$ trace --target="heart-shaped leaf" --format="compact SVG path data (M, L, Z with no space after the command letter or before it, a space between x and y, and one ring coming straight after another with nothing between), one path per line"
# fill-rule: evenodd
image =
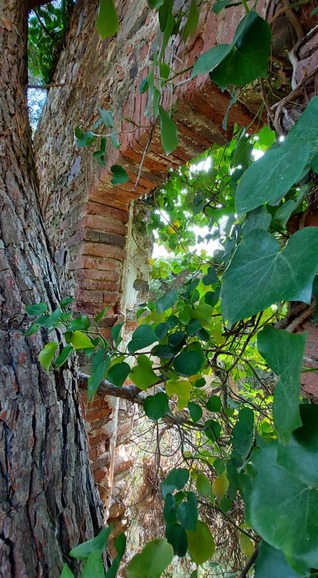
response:
M278 242L271 234L261 230L254 230L243 239L223 277L222 298L222 304L223 316L231 325L237 321L253 315L278 301L302 301L309 304L311 299L313 279L318 268L318 229L308 227L299 231L292 236L282 251Z
M99 0L99 11L97 20L96 25L97 30L102 39L114 36L118 31L118 18L116 10L114 4L114 0Z
M126 578L150 578L159 578L170 563L173 557L173 549L166 539L159 538L151 541L144 547L141 553L135 555L128 564L126 570Z

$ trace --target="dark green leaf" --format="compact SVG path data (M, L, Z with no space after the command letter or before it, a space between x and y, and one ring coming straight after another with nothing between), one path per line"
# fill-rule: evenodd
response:
M216 2L214 3L212 8L213 12L217 14L224 9L228 7L233 5L237 5L237 2L236 2L232 0L216 0Z
M301 143L296 143L291 146L285 143L278 148L269 150L265 155L251 165L242 176L236 192L236 209L239 214L250 211L255 208L264 203L274 204L281 200L289 190L293 184L299 180L303 173L305 167L308 162L310 151L310 144Z
M221 61L229 54L231 50L231 46L226 44L221 44L210 49L198 58L193 68L191 77L193 78L199 74L206 74L211 71L218 66Z
M295 473L277 463L277 442L268 442L262 447L253 453L252 460L257 472L254 480L245 496L247 521L264 540L275 548L282 550L291 565L318 568L317 522L318 518L318 496L317 487L303 482L298 477L299 471Z
M125 362L121 362L113 365L109 368L107 374L107 378L110 382L119 387L121 387L125 381L131 369L129 365Z
M112 165L110 169L113 174L113 176L111 180L112 185L124 184L129 181L129 177L127 173L123 167L119 165Z
M158 313L162 313L173 306L175 303L177 299L177 294L176 290L173 289L171 292L164 296L159 298L156 303L156 308L158 312Z
M305 578L310 575L306 572L301 574L301 575L293 570L288 563L282 551L274 548L262 540L259 546L259 550L255 565L255 578Z
M62 313L61 309L57 308L51 315L43 315L39 317L36 321L36 323L42 327L51 328L55 327L58 323L60 320Z
M194 563L198 565L202 564L208 560L213 556L215 550L215 546L214 541L207 524L201 521L197 521L197 527L195 532L187 531L188 543L188 549L192 559Z
M29 328L24 332L23 333L24 336L30 336L36 333L39 329L39 325L37 325L36 323L32 323Z
M206 404L206 409L212 412L220 412L222 408L221 400L219 396L215 395L214 395L210 397Z
M161 141L163 149L166 154L170 154L175 150L178 145L178 139L177 130L176 126L174 122L164 109L160 105L159 108L160 127L161 135Z
M157 341L158 339L153 329L150 325L143 324L138 327L134 332L131 340L128 344L128 349L129 353L133 353L150 345Z
M96 551L101 554L105 550L108 539L113 528L112 524L106 528L103 528L97 536L79 545L75 548L71 550L70 555L72 557L80 560L84 560L88 558L92 552Z
M27 305L27 307L25 309L28 315L41 315L41 313L46 313L47 311L47 303L45 303L42 301L41 303L37 303L33 305Z
M108 353L105 349L100 349L94 356L91 369L91 374L88 380L87 391L88 400L91 400L95 394L100 384L105 378L107 369L110 361L110 357Z
M98 551L93 551L89 556L84 566L82 574L82 578L104 578L105 576L104 567L101 553Z
M51 343L47 343L39 354L38 357L40 363L43 368L48 371L50 367L54 357L56 350L58 346L58 343L54 342L49 342Z
M63 565L62 572L60 578L75 578L73 573L70 569L66 563Z
M171 525L177 522L177 507L176 500L174 495L170 493L168 493L165 497L165 502L163 512L164 519L167 525Z
M96 26L98 33L101 37L103 39L114 36L118 31L119 24L118 19L117 13L115 8L113 0L99 0L99 11Z
M195 0L193 0L191 3L187 20L182 36L183 36L183 40L186 41L195 31L198 24L199 18L200 13Z
M164 2L164 0L147 0L149 5L150 9L159 9Z
M167 525L166 530L166 537L168 541L173 547L174 555L181 557L185 556L187 550L188 544L187 535L185 530L179 523L175 523L171 525Z
M250 83L259 78L267 76L271 45L271 34L269 24L254 11L250 11L238 25L231 47L231 51L221 61L219 65L214 68L210 74L211 79L223 90L230 85L239 86L243 86Z
M180 523L185 530L189 530L195 532L197 524L198 517L197 504L197 498L193 492L187 492L187 500L182 502L179 506L177 512L178 518Z
M117 551L117 555L116 556L112 561L111 567L108 570L105 575L105 578L116 578L120 563L125 553L126 547L126 538L125 534L121 533L116 539L115 542L115 546Z
M126 569L126 578L150 578L160 578L161 575L170 563L173 557L173 548L164 538L158 538L150 542L145 546L140 554L136 554L129 562Z
M169 400L167 396L164 392L159 392L152 396L147 396L144 402L144 411L148 418L155 421L159 419L165 415L169 410Z
M197 404L193 402L189 402L188 405L188 407L192 421L195 423L199 421L201 419L202 415L202 411L201 407Z
M174 361L173 365L178 374L182 376L191 376L196 374L202 369L206 362L205 355L199 343L192 343L184 348L180 354L178 354Z
M184 487L187 482L189 478L189 470L184 468L175 468L177 469L172 469L164 481L161 485L162 494L164 498L167 494L172 492L175 490L180 490Z
M243 239L223 277L222 298L223 317L229 321L230 325L238 321L256 313L281 300L292 301L302 301L310 304L313 279L318 267L318 229L307 227L292 235L282 252L276 239L267 232L260 230L253 231Z
M256 229L262 229L266 231L268 229L271 222L271 216L266 210L265 206L261 206L249 212L248 212L244 226L243 232L245 236L252 231Z
M74 349L72 345L68 345L64 347L63 348L61 352L57 358L54 364L55 368L57 368L63 365L70 354L73 350Z
M232 436L232 442L233 448L232 457L237 467L241 466L251 450L254 442L254 414L252 410L248 408L242 408L239 413L239 418L233 429Z
M167 63L163 62L160 65L159 70L160 68L160 76L162 79L166 79L169 77L170 71L171 70L169 65Z
M121 336L120 336L122 328L125 322L121 322L113 326L111 330L111 336L114 343L116 347L117 347L122 340Z
M300 382L300 375L303 359L306 338L306 334L294 334L287 331L279 330L267 325L258 335L258 347L259 351L276 375L280 378L275 388L273 409L274 425L279 437L286 443L289 439L292 431L301 425L299 410Z
M211 441L215 441L220 438L221 431L221 427L219 423L214 420L208 420L205 422L205 426L204 431L206 435Z

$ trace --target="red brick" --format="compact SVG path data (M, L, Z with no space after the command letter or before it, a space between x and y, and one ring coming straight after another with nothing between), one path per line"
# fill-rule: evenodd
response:
M100 291L104 290L107 291L119 291L119 283L115 281L99 280L98 281L86 279L81 279L79 285L80 283L80 288L84 290L95 291L95 290Z
M83 245L83 255L90 256L101 257L109 259L115 259L121 261L125 259L126 252L123 248L110 245L105 245L101 243L84 242Z
M123 223L127 223L129 219L129 215L128 211L117 209L107 204L107 200L105 204L89 201L87 209L87 215L96 215L105 216L115 220L121 221Z
M116 260L108 258L102 258L94 257L83 255L78 259L78 267L81 269L85 269L103 271L120 271L121 267L120 263Z
M116 283L120 281L120 275L119 271L114 270L110 270L104 271L106 270L92 269L82 269L78 271L78 280L83 280L106 281ZM93 262L93 267L95 264L95 259ZM116 263L115 261L111 263Z
M86 222L86 226L91 229L99 231L112 232L121 234L126 235L127 231L127 227L120 221L116 220L112 220L112 219L106 216L94 215L88 215Z

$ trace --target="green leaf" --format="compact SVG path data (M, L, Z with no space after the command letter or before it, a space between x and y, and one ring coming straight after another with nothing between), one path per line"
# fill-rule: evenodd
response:
M207 74L219 65L222 60L229 54L231 50L231 46L227 44L220 44L210 49L199 57L194 66L192 71L191 78L193 78L199 74Z
M25 337L30 336L36 333L39 329L39 325L36 323L34 323L29 326L29 327L23 334Z
M300 382L300 374L302 367L303 358L306 338L306 334L294 334L287 331L279 330L267 325L258 335L258 347L259 351L276 375L280 377L275 388L273 409L274 423L276 431L283 442L287 442L293 430L301 425L299 410Z
M33 316L39 315L45 313L46 313L48 308L47 303L43 302L39 302L41 303L30 305L25 307L25 309L28 314L28 315Z
M310 575L307 572L301 575L293 570L288 563L282 551L274 548L262 540L259 546L259 550L255 565L255 578L305 578Z
M197 521L197 528L195 532L187 531L188 543L188 549L192 559L194 563L198 565L202 564L208 560L213 556L215 550L215 546L214 541L207 524L201 521Z
M63 365L70 354L73 350L74 349L72 345L68 345L64 347L63 348L61 352L57 358L54 364L55 368L57 368Z
M131 369L129 365L125 362L121 362L113 365L109 368L107 374L107 378L110 382L119 387L121 387L125 381Z
M71 341L70 339L70 341L74 348L77 349L85 349L94 348L94 345L91 340L89 336L82 332L82 331L77 330L72 333Z
M43 315L39 317L36 321L36 323L42 327L45 327L49 329L55 327L58 323L60 320L62 313L61 309L57 308L51 315Z
M116 150L120 148L120 143L117 137L115 130L112 130L111 136L110 137L112 145L114 148Z
M75 298L71 297L65 297L60 303L60 308L63 309L64 309L69 305L75 301Z
M231 47L231 51L222 60L218 66L214 68L210 74L211 79L223 90L230 85L239 86L243 86L250 83L259 78L267 76L271 45L271 34L269 24L254 11L250 11L238 25Z
M89 556L83 569L82 578L104 578L105 574L103 562L101 553L98 551L93 551Z
M60 578L75 578L73 572L72 572L66 562L63 566Z
M147 396L144 402L144 411L148 418L155 421L159 419L165 415L169 410L169 401L167 395L163 392L159 392L152 396Z
M260 230L253 231L243 239L223 277L222 298L222 305L223 317L228 320L231 325L240 319L244 319L268 307L278 301L302 301L310 304L313 279L318 267L318 229L307 227L295 233L290 239L282 251L276 239L267 232Z
M177 128L174 122L165 110L160 106L159 107L160 128L161 134L161 139L162 147L165 153L168 154L172 153L178 145L178 141Z
M198 520L197 499L193 492L187 492L187 500L182 502L179 506L177 512L178 518L180 523L185 530L189 530L195 532Z
M122 339L120 334L123 326L125 322L122 322L115 325L111 328L111 336L115 346L118 346Z
M206 435L211 441L215 441L220 438L221 430L221 426L217 421L213 420L208 420L205 422L205 426L204 431Z
M191 3L187 20L186 24L184 28L182 36L184 41L186 41L195 31L198 24L199 18L200 13L195 0L193 0Z
M110 169L113 174L113 176L111 180L112 185L124 184L129 181L129 177L127 173L123 167L119 165L112 165Z
M206 409L212 412L220 412L222 408L222 405L220 397L216 395L214 395L210 397L206 404Z
M108 312L110 308L111 307L106 307L100 311L95 317L94 320L96 324L98 324Z
M206 362L205 355L199 343L192 343L184 348L181 353L177 355L173 363L174 368L180 376L191 376L196 374L202 369Z
M168 541L173 547L174 555L181 557L185 556L187 550L188 544L187 535L185 530L179 523L175 523L171 525L167 525L165 534Z
M100 384L105 378L107 369L110 361L110 357L108 352L104 349L101 349L94 355L91 368L91 374L88 380L87 389L87 393L89 402L95 394Z
M38 357L40 363L43 368L48 371L50 367L54 357L56 350L58 346L58 343L54 342L49 342L51 343L47 343L39 354Z
M81 315L71 321L67 326L67 331L84 330L84 331L88 329L90 325L90 321L88 317L85 315Z
M115 542L115 546L117 551L117 555L116 556L112 561L111 567L109 569L105 574L105 578L116 578L120 563L125 553L126 547L126 537L124 533L122 533L116 538Z
M128 564L126 570L126 578L150 578L159 578L170 563L173 557L173 548L164 538L158 538L148 543L143 549L141 553L135 555Z
M266 210L265 206L261 206L249 212L248 212L244 226L243 233L245 235L256 229L262 229L266 231L269 227L272 219L271 215Z
M196 423L201 419L202 415L202 410L200 406L194 402L189 401L191 402L188 403L188 407L192 421L195 423Z
M147 0L149 5L150 9L159 9L162 5L164 2L164 0Z
M158 313L162 313L173 306L175 303L177 299L177 293L174 289L166 295L162 297L159 298L156 302L156 309Z
M153 329L150 325L144 324L136 328L132 336L131 340L128 344L128 349L129 353L134 353L137 351L147 347L157 341L158 339Z
M294 183L300 179L308 162L310 151L310 145L305 143L296 143L292 145L285 143L278 148L272 149L265 153L265 155L250 165L243 175L238 186L236 193L236 209L239 214L250 211L266 202L271 204L275 204L282 199Z
M107 128L113 128L114 124L113 115L112 111L105 110L104 108L98 107L99 112L103 123L106 127Z
M316 96L310 100L303 113L296 123L289 132L284 142L289 144L288 146L298 143L304 146L310 145L311 149L311 160L318 151L318 137L316 128L316 124L318 115L318 97Z
M118 31L119 25L117 13L114 4L114 0L99 0L99 10L96 25L97 31L103 40L104 39L114 36Z
M169 77L170 71L171 70L170 67L167 63L163 62L160 65L159 69L160 71L160 76L162 79L166 79Z
M266 542L275 548L282 550L290 564L297 567L304 566L318 568L317 524L318 516L318 487L307 484L300 480L298 476L299 472L294 473L292 469L286 469L277 463L277 442L268 442L262 447L257 449L252 456L252 460L257 472L255 477L244 497L246 505L246 517L248 522L253 528Z
M92 552L96 551L100 553L104 552L110 534L113 528L112 524L105 528L102 529L97 536L79 545L70 551L70 556L80 560L84 560L88 558Z
M148 356L143 354L138 356L137 365L133 367L130 373L130 377L134 384L141 389L145 391L151 386L155 384L159 381L158 375L154 372L152 363Z
M232 457L237 467L241 467L252 448L254 441L254 412L248 408L242 408L239 413L239 418L232 431L232 442L233 448Z
M206 475L200 472L199 472L196 479L196 488L199 494L204 497L211 497L212 493L211 483L210 482L206 476Z
M177 519L177 507L176 500L174 495L170 493L168 493L165 497L165 501L164 505L163 514L164 519L167 525L172 525L176 523Z
M189 478L189 470L184 468L175 468L170 471L168 475L164 481L161 485L161 489L163 497L165 498L167 494L172 492L175 490L180 490L184 487L187 482Z

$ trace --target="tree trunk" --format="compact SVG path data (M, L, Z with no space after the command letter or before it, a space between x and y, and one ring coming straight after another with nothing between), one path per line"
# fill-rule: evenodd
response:
M69 370L54 374L45 374L37 360L37 355L48 337L44 334L27 337L22 336L27 324L24 306L35 302L46 301L51 307L57 304L59 297L57 282L37 201L37 181L26 104L27 65L26 58L27 20L27 0L0 0L0 53L1 57L0 92L0 304L0 578L58 577L70 548L95 534L102 524L102 509L89 467L85 428L80 409L77 382Z

